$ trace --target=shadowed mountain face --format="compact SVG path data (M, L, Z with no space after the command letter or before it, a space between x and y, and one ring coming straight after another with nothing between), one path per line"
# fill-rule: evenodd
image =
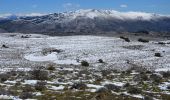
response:
M55 35L67 35L86 34L98 34L104 32L135 32L143 30L147 31L162 32L170 32L170 17L168 16L152 14L147 13L135 12L129 12L125 13L119 12L112 10L94 10L88 9L90 10L79 10L74 12L56 13L42 16L26 17L21 17L10 19L1 19L0 22L0 29L4 31L11 32L33 33L43 33Z

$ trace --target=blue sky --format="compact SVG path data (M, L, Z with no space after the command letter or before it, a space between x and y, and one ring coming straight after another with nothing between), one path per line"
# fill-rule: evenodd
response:
M164 14L169 14L170 16L170 0L0 0L0 14L10 13L14 14L23 13L47 13L62 12L71 10L84 9L111 9L119 11L138 11L155 13Z

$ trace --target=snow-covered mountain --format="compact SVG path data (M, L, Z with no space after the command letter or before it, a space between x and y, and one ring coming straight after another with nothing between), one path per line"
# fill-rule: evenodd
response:
M170 32L170 16L168 16L157 14L148 13L140 12L120 12L113 10L102 10L88 9L86 10L80 10L69 12L59 13L55 13L46 15L32 16L17 16L14 18L10 18L9 20L3 21L5 20L0 20L0 28L5 30L9 32L13 32L40 33L52 33L55 35L59 35L82 34L89 34L101 32L105 32L120 31L120 32L124 31L133 32L143 30L161 32Z

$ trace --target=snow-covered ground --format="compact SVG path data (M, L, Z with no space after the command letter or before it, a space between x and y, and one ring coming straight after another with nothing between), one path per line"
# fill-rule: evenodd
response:
M7 34L1 34L0 37L0 45L6 44L9 48L0 48L0 54L1 52L0 59L0 64L2 67L9 68L27 67L35 65L38 63L51 62L58 64L64 64L68 65L71 64L75 65L79 65L82 60L85 60L89 62L91 66L98 68L98 67L102 65L98 63L98 60L101 59L106 63L104 64L105 68L108 68L125 69L131 65L126 62L128 61L139 66L142 66L153 69L167 68L170 67L170 45L168 44L164 45L156 44L154 40L154 42L150 41L150 43L143 43L135 41L130 42L126 42L123 40L119 38L112 37L92 36L69 36L53 37L41 35L36 35L34 34L30 35L30 38L21 38L22 34L14 34L17 36L12 36L6 33ZM49 48L53 48L58 49L63 51L59 53L55 52L51 52L44 55L42 53L43 49L47 49ZM154 54L158 52L159 52L161 53L163 57L155 57ZM135 49L136 46L139 46L140 48ZM27 66L24 65L26 64Z

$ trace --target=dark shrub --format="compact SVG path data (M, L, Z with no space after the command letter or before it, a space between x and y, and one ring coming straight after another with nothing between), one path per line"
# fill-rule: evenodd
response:
M35 84L35 89L39 91L42 91L46 89L46 85L45 87L46 83L47 82L38 81L40 82L37 82L36 86Z
M155 53L155 56L158 57L162 57L161 54L162 53Z
M29 36L27 35L23 36L22 34L21 38L29 38Z
M19 97L19 98L24 99L29 99L33 97L33 94L29 92L22 92Z
M140 77L141 81L147 81L149 79L147 75L144 73L140 74L139 75L139 79Z
M123 87L127 88L131 86L130 83L126 83L126 85L125 83Z
M99 59L98 61L99 63L103 63L105 62L101 59Z
M165 45L167 43L162 42L158 42L158 44Z
M140 38L137 40L140 42L146 43L150 41L149 40Z
M10 48L4 44L3 43L2 48Z
M71 87L70 89L76 89L83 90L87 88L86 84L82 83L74 83Z
M127 42L130 42L130 39L122 36L119 37Z
M155 100L150 96L146 96L145 95L144 100Z
M55 68L53 64L49 64L47 67L47 71L48 70L52 71L55 70Z
M130 86L127 91L128 93L133 94L141 94L142 91L140 91L142 90L132 86Z
M41 69L36 69L30 72L31 74L31 78L37 80L48 80L48 71L40 70Z
M30 85L27 84L23 87L22 88L23 92L33 92L34 90L34 88Z
M1 74L0 75L0 82L2 82L7 81L10 76L9 74L3 73Z
M116 91L116 92L120 91L121 87L119 86L117 86L113 84L107 84L103 86L109 90Z
M170 77L170 71L166 71L168 72L161 72L162 76L165 78L166 78Z
M86 61L81 61L81 65L84 66L89 66L89 63Z

